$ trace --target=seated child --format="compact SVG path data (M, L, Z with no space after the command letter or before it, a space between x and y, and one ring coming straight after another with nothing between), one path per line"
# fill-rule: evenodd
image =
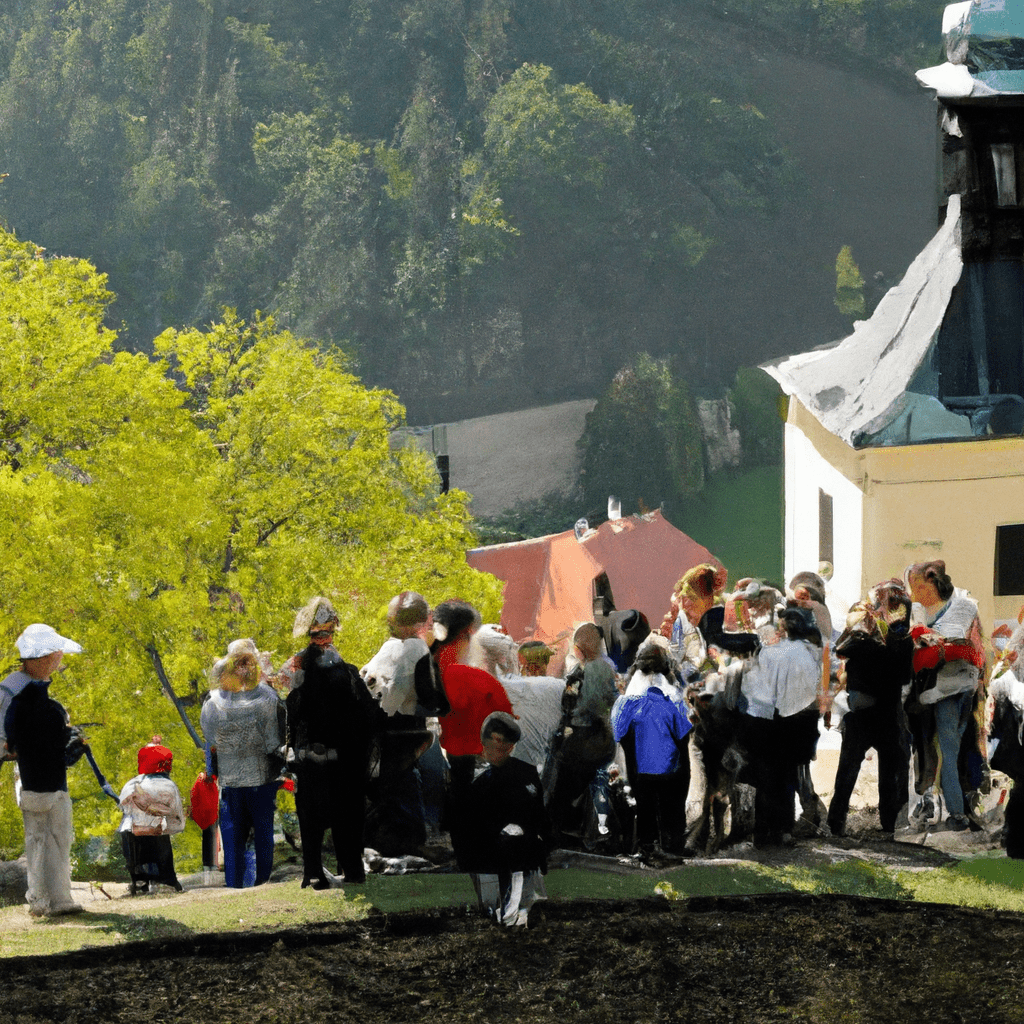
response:
M123 817L119 830L122 838L122 847L131 878L131 894L149 893L151 884L161 883L183 891L175 871L170 836L184 830L184 812L179 790L169 777L174 754L166 747L161 745L161 737L155 735L151 743L141 748L138 753L139 774L126 783L119 796Z
M547 871L546 856L550 840L550 830L539 777L535 767L511 755L522 733L514 718L505 712L494 712L485 720L481 730L482 756L488 765L471 783L468 820L471 824L466 862L476 891L480 908L496 922L510 926L527 926L529 911L537 901L547 899L542 876Z

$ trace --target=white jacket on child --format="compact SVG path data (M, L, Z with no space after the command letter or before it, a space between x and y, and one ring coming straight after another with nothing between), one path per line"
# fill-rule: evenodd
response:
M120 794L120 806L124 816L118 831L130 831L136 835L160 836L177 834L184 830L185 820L181 795L175 783L163 774L138 775L125 784Z

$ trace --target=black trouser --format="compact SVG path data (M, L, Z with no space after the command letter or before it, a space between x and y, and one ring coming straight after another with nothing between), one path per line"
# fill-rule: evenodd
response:
M181 891L182 887L176 875L173 858L170 836L136 836L129 831L121 832L122 848L132 882L132 890L134 894L137 884L161 883Z
M418 852L426 840L425 813L420 778L417 768L417 755L433 738L425 727L425 720L397 714L391 718L384 718L384 728L379 735L380 760L379 775L368 787L370 802L366 825L366 840L369 845L389 858Z
M685 769L666 774L637 774L631 784L636 803L637 843L642 852L660 841L664 851L680 854L685 848L686 836L685 807L690 778L688 763Z
M686 801L690 784L690 769L688 743L680 753L680 764L675 772L663 774L640 773L637 769L634 738L631 730L620 742L624 755L628 779L636 804L635 812L637 846L642 851L660 842L665 852L682 853L686 844Z
M784 718L777 716L770 720L743 714L740 726L740 734L750 759L749 767L741 778L755 786L755 816L754 835L755 843L780 841L785 834L792 832L795 820L795 799L798 787L798 767L810 760L817 738L818 711L814 708Z
M833 834L841 835L844 830L851 796L867 749L875 748L878 756L878 796L880 825L883 831L894 831L898 815L907 802L909 778L909 733L905 726L899 705L879 703L871 707L846 713L841 722L842 742L833 795L829 808L828 823Z
M1024 782L1018 783L1015 778L1005 810L1004 823L1005 842L1007 857L1015 859L1024 859Z
M467 812L470 802L470 788L473 781L478 759L476 755L448 755L449 781L442 827L449 832L453 850L460 870L467 871L465 858L472 841L471 835L473 822L468 820Z
M547 807L555 839L569 827L572 806L588 787L599 770L609 763L615 755L615 746L610 729L602 725L574 726L572 732L565 739L559 752L553 789L549 796Z
M356 883L366 880L362 856L366 805L365 764L362 768L335 762L320 764L306 760L298 764L295 799L302 847L304 885L323 879L322 847L325 832L330 829L337 858L337 869L347 882Z

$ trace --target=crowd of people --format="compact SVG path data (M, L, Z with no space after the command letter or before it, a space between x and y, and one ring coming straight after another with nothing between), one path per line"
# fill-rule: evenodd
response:
M941 560L911 565L901 579L884 580L851 608L842 629L834 628L826 604L827 571L797 573L785 590L748 578L729 589L721 566L697 565L678 580L665 620L652 627L639 611L613 612L575 626L565 650L533 638L518 645L462 600L446 600L432 609L421 595L406 590L387 608L390 636L362 670L344 660L334 644L339 615L326 597L314 597L297 615L292 634L305 645L277 671L249 637L234 640L212 666L200 721L208 762L199 782L215 783L225 885L263 884L272 876L277 794L283 784L294 790L304 888L325 889L364 881L367 842L391 855L419 853L443 836L459 869L470 874L482 910L505 925L525 925L543 893L548 853L557 845L615 849L653 864L694 854L698 824L686 814L697 772L708 802L730 800L729 784L754 787L753 842L758 847L791 843L798 808L817 830L843 836L858 772L869 749L878 751L878 818L885 834L922 822L951 830L968 829L987 776L984 718L987 652L974 600L954 587ZM71 897L69 860L73 831L66 771L88 747L48 688L64 656L82 648L47 625L36 623L17 637L21 668L0 682L0 749L17 763L19 803L24 821L30 914L47 917L81 910ZM138 774L116 794L122 813L120 830L133 893L164 883L179 890L170 837L186 827L182 796L170 776L174 756L157 735L138 751ZM834 792L827 810L814 791L810 771L822 721L839 725L842 740ZM324 865L324 842L330 831L336 861L333 872Z

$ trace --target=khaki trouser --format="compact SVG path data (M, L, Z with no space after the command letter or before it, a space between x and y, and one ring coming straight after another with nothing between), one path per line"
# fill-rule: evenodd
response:
M20 796L24 825L28 884L26 899L31 913L39 915L62 913L75 906L71 893L70 855L73 839L72 810L68 791L40 793L22 789Z

